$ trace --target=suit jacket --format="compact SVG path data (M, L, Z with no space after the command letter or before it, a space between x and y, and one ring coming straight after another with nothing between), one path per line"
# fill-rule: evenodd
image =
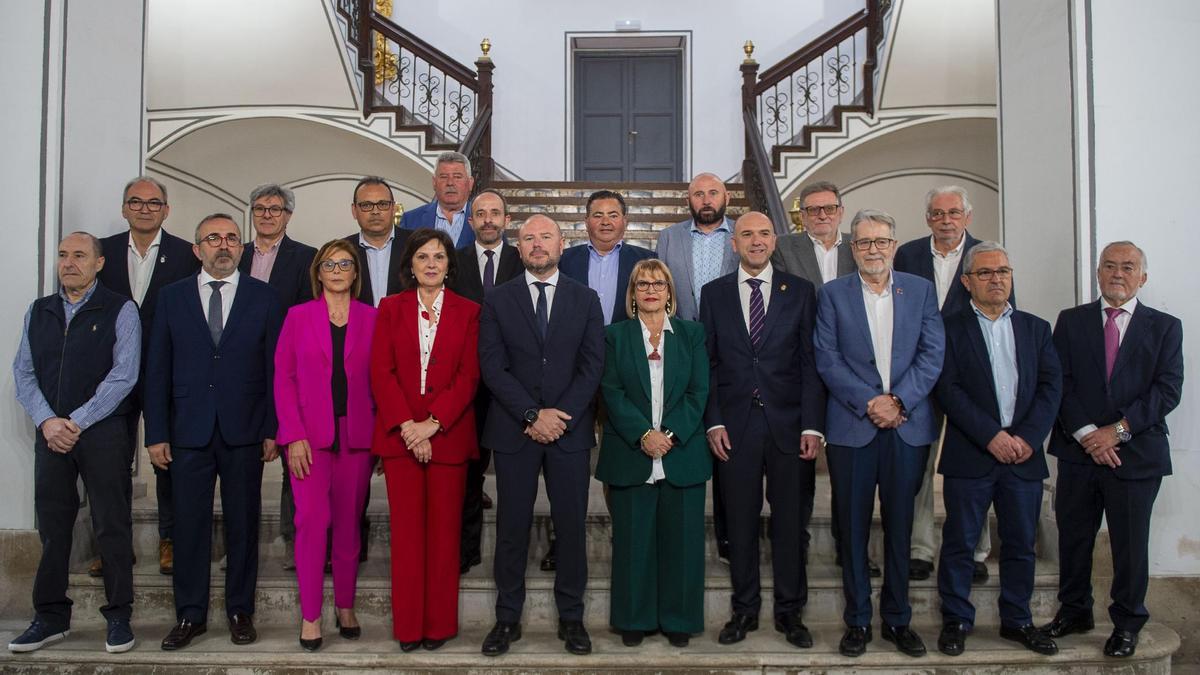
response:
M811 239L806 233L792 233L777 238L776 248L771 260L776 269L796 275L809 281L819 288L824 284ZM849 234L840 233L841 241L837 248L837 276L843 276L856 271L857 267L852 254Z
M640 450L639 439L652 425L652 400L649 365L644 345L641 320L617 322L607 327L605 368L601 386L607 413L595 478L611 485L634 486L645 483L652 473L653 460ZM672 331L664 330L662 339L663 373L663 408L660 428L675 433L677 445L662 458L667 482L679 487L702 484L712 476L712 461L702 423L709 387L709 365L703 325L671 317Z
M705 419L705 429L724 424L735 453L741 445L756 389L764 403L768 427L780 452L793 454L799 451L802 430L825 431L825 388L816 370L812 338L816 305L814 284L795 276L774 269L770 299L766 312L760 347L754 349L740 304L737 273L718 278L703 287L700 312L705 329L711 376Z
M480 320L479 355L483 380L493 395L483 436L484 446L501 453L515 453L537 443L524 434L526 423L523 415L528 409L556 408L570 415L565 432L553 445L563 452L587 451L595 445L593 400L599 386L604 367L604 323L598 297L593 290L560 273L550 314L547 333L544 341L536 325L533 300L523 275L497 287L485 298Z
M693 221L689 219L669 226L659 233L656 254L671 270L678 296L677 301L676 316L691 321L699 321L699 311L695 297L696 283L694 279L692 229ZM739 258L728 244L724 249L720 272L720 277L732 273L738 268ZM733 222L727 217L725 222L732 233Z
M275 354L274 388L276 413L279 422L276 440L281 446L305 438L313 449L332 448L335 438L335 425L331 382L333 370L332 338L326 300L322 297L288 309ZM343 357L347 384L346 423L350 448L371 448L376 408L370 389L369 364L377 310L361 302L351 300Z
M389 259L389 269L387 277L387 295L393 295L404 289L404 284L399 275L400 265L406 241L411 233L407 230L395 228ZM370 265L365 248L359 241L360 233L354 233L343 238L357 248L359 260L363 267L360 273L362 280L361 290L357 299L371 306L375 306L375 300L369 273Z
M922 277L936 285L933 263L933 257L930 251L930 237L922 237L906 243L898 248L892 265L896 271L904 272ZM966 252L981 241L972 236L969 232L964 232L965 244L954 275L941 310L943 317L954 315L969 307L971 297L960 280ZM1009 298L1009 302L1015 309L1017 305L1014 285Z
M655 257L654 251L624 242L618 252L618 272L616 294L611 315L613 323L629 317L625 300L630 275L635 264L642 260ZM590 263L590 252L586 243L568 248L564 251L559 263L559 270L566 276L584 285L588 285L588 274Z
M415 230L423 228L436 229L436 220L438 205L436 199L428 203L405 212L402 218L400 227L406 230ZM460 249L474 243L475 239L474 233L468 221L471 211L471 200L464 207L464 220L463 227L455 244L455 249Z
M1105 381L1105 358L1101 302L1097 301L1061 311L1052 336L1063 368L1064 390L1056 428L1051 437L1050 452L1062 461L1089 465L1094 463L1071 434L1087 425L1106 426L1125 418L1129 423L1132 439L1117 448L1122 465L1113 470L1120 479L1138 479L1170 475L1172 471L1166 416L1179 404L1183 381L1182 325L1179 319L1139 302L1131 317L1115 361L1111 380Z
M315 248L296 241L285 235L279 243L278 253L267 282L279 293L280 299L285 309L313 300L310 275L310 267L317 252ZM238 269L245 275L250 276L254 254L254 246L249 242L244 248Z
M867 402L885 392L874 360L874 350L863 297L861 275L855 274L838 278L824 285L819 297L815 342L817 367L829 390L826 438L830 444L861 448L871 442L878 430L866 414ZM901 399L908 411L908 420L897 428L901 438L911 446L931 444L939 434L929 400L942 368L945 346L943 322L937 308L936 291L932 283L911 274L892 272L893 326L889 391Z
M218 428L228 446L254 445L276 435L273 389L274 353L284 313L276 292L266 284L242 274L219 343L214 346L203 310L195 275L165 286L159 294L160 306L155 315L148 355L144 409L146 446L164 441L185 448L205 448Z
M457 250L457 272L455 278L451 280L450 286L454 292L479 304L484 301L484 290L481 278L481 272L474 242ZM522 274L524 268L516 248L503 242L498 250L500 254L495 266L494 287Z
M433 463L460 464L479 456L473 404L479 377L478 343L479 335L479 306L447 289L444 293L441 316L426 374L425 393L420 392L421 372L417 289L410 289L386 298L380 306L371 353L371 383L378 409L373 452L384 457L412 456L400 433L400 426L407 421L424 421L432 414L443 428L431 438Z
M966 310L945 318L946 348L943 369L936 388L936 398L948 420L938 470L945 476L976 478L986 475L998 462L987 449L988 444L1002 428L1030 445L1034 454L1023 463L1012 465L1014 475L1029 480L1041 480L1049 475L1042 446L1053 425L1062 395L1062 373L1048 323L1032 314L1014 310L1011 317L1018 373L1016 403L1011 424L1006 428L1001 425L1000 407L992 373L992 362L977 316L969 304Z

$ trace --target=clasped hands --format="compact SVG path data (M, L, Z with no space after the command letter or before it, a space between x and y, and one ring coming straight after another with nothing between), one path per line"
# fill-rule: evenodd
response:
M547 444L556 441L563 436L566 430L566 422L572 419L570 415L560 410L553 408L543 408L539 410L537 418L533 423L526 426L524 433L538 443Z
M897 428L907 419L894 397L888 394L881 394L867 401L867 414L871 422L880 429L892 429Z
M41 430L47 442L48 446L52 451L62 454L69 453L78 441L82 431L75 422L67 418L52 417L44 421L41 426Z
M987 450L1002 464L1020 464L1032 457L1033 449L1025 440L1018 436L1011 435L1006 431L1000 430L987 445Z
M1115 429L1115 425L1109 425L1095 430L1087 434L1079 441L1084 450L1093 460L1097 464L1115 468L1122 465L1117 453L1120 441Z
M441 427L432 415L427 419L420 422L409 420L400 425L402 440L412 453L417 461L421 463L428 463L432 456L432 448L430 440Z
M666 455L671 449L673 445L672 441L662 432L658 430L649 430L642 438L640 442L642 452L652 459L659 459Z

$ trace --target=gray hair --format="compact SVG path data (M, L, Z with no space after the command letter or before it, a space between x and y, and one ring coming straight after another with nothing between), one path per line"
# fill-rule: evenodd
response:
M807 197L813 194L823 192L830 192L834 194L838 205L842 206L842 200L839 188L831 182L825 181L819 181L809 184L803 187L798 196L802 205Z
M446 163L458 163L464 165L466 172L469 177L472 173L472 169L470 161L465 154L454 151L447 151L439 154L436 161L436 165L440 165Z
M945 186L937 187L928 192L925 197L925 212L929 211L933 199L938 196L946 194L952 194L958 196L961 202L964 212L968 214L973 213L973 207L964 188L956 185L949 185Z
M1112 241L1104 246L1100 253L1100 258L1103 258L1104 253L1110 248L1116 246L1128 246L1137 250L1141 258L1141 262L1142 272L1148 272L1148 259L1145 251L1129 240Z
M167 188L162 182L152 177L144 175L140 175L126 182L122 195L122 202L126 199L129 190L135 185L143 182L152 184L158 188L161 193L164 203L168 202L167 193Z
M63 237L63 240L72 236L81 236L86 238L91 245L94 255L98 258L104 257L101 243L99 239L90 233L83 231L75 231L69 233Z
M889 227L891 237L895 238L896 223L894 218L882 210L872 209L860 209L854 216L851 222L851 234L852 238L857 238L857 227L861 222L868 221L884 224Z
M271 183L257 186L250 194L249 199L251 206L258 200L265 197L276 197L282 200L284 209L289 212L294 212L295 200L293 191L280 185Z
M196 244L200 244L201 240L200 235L200 231L204 224L216 220L223 219L228 220L234 223L235 227L237 226L237 222L231 215L224 213L214 213L204 217L197 225L195 229L194 238Z
M988 240L979 242L967 250L964 255L962 268L964 273L971 273L974 269L974 263L977 256L984 253L997 251L1003 253L1007 259L1009 258L1007 250L1002 245L997 242Z

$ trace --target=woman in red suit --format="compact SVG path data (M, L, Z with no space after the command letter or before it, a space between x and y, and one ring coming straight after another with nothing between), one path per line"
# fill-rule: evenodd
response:
M399 269L407 289L381 301L372 348L371 380L377 406L373 452L383 457L391 522L392 596L394 635L403 650L436 649L457 634L460 530L467 461L478 457L473 402L479 378L477 346L479 306L446 289L444 284L457 270L453 243L445 232L419 228L408 238Z
M332 568L337 625L342 638L357 639L361 633L354 608L360 542L359 521L367 495L374 457L370 454L375 418L368 373L377 310L355 299L362 283L355 247L340 239L325 244L316 254L309 273L315 300L290 308L279 337L275 358L274 390L278 422L277 443L284 447L296 504L295 556L302 617L300 645L314 652L322 643L320 623L328 531L332 530Z

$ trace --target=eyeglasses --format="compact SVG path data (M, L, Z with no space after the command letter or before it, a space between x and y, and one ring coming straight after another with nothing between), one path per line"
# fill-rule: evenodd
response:
M947 216L954 220L958 220L964 217L965 211L958 209L943 210L939 209L935 210L927 211L927 219L936 221L940 220Z
M351 259L333 260L322 260L320 264L320 269L326 272L331 272L336 268L337 268L343 271L349 271L353 269L356 263Z
M872 246L881 251L887 250L895 243L896 239L886 238L877 238L873 239L861 239L852 241L851 244L859 251L869 251Z
M270 206L254 205L251 210L254 216L262 217L264 214L268 214L273 217L279 217L284 212L289 210L277 205Z
M202 238L201 241L212 247L217 247L224 243L231 247L239 246L241 243L239 234L231 233L224 235L213 233Z
M640 280L635 283L636 290L644 292L652 289L657 292L665 291L668 287L666 280L656 280L652 281Z
M375 210L381 211L385 211L391 208L396 202L389 200L382 200L377 202L361 201L356 203L357 208L364 213L368 213Z
M839 204L829 204L827 205L816 205L803 207L803 212L810 217L816 217L822 213L828 216L834 216L841 207Z
M167 202L158 199L144 200L134 197L127 200L125 204L130 210L137 211L145 210L149 212L160 212Z
M994 270L985 268L971 272L966 272L963 274L972 275L982 281L989 281L994 278L1002 280L1010 278L1013 271L1011 267L1003 267Z

